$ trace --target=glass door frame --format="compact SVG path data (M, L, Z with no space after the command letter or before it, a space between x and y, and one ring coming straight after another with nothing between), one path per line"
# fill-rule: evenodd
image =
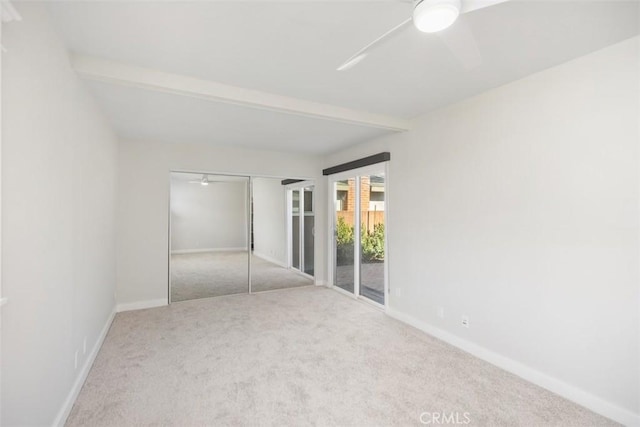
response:
M389 180L389 161L334 174L328 176L328 217L329 221L328 246L328 281L331 288L353 298L361 300L387 311L389 306L390 287L389 282L389 261L388 240L389 232L388 228L389 208L388 196ZM375 174L381 172L385 175L385 186L384 243L385 247L384 266L384 306L360 294L361 234L361 177ZM353 293L339 287L336 283L336 244L335 240L337 235L336 194L336 183L341 180L355 179L355 192L354 196L355 208L354 214L356 226L354 226L354 289Z
M316 184L312 179L285 185L286 192L287 238L287 264L288 268L306 277L313 279L315 284L315 275L310 275L304 271L305 260L304 247L304 219L305 215L304 200L304 188L313 187L312 196L312 214L315 218L316 212ZM298 214L300 215L298 237L299 235L298 252L298 268L294 267L293 262L293 252L292 243L293 235L292 231L293 223L293 191L299 191L299 210ZM314 272L316 271L315 264L317 263L314 255ZM315 237L314 240L314 254L316 253L315 246Z

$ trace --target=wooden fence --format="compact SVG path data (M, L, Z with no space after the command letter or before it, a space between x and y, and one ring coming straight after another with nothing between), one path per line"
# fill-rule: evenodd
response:
M375 225L380 223L384 224L384 211L365 211L361 213L361 222L365 227L366 231L373 231ZM343 218L346 224L352 226L354 225L354 216L355 216L353 211L336 211L337 218Z

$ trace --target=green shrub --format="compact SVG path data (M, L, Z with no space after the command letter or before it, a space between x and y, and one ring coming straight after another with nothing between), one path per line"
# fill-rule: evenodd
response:
M354 236L354 228L348 225L342 217L339 216L336 229L336 247L337 265L341 266L353 264Z
M373 231L368 232L363 225L361 229L361 237L362 259L366 262L376 262L383 261L385 256L384 245L384 224L375 224ZM337 222L336 233L336 252L338 265L348 265L353 263L354 237L354 227L347 225L343 217L339 217Z
M354 227L347 225L343 217L339 217L337 225L337 244L340 245L349 244L353 244L354 240Z
M362 247L362 259L365 261L380 261L384 260L385 251L384 250L384 224L380 223L381 224L375 224L373 232L368 232L363 228L361 233Z

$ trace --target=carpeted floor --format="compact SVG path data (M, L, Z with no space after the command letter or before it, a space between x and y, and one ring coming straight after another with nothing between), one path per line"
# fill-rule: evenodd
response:
M497 426L601 426L615 423L384 315L381 311L326 288L307 287L276 292L187 301L160 308L121 313L117 315L67 422L67 426L307 426L420 426L420 414L433 413L457 414L460 421L470 420L470 425Z
M186 254L171 254L171 302L226 295L248 293L248 252L230 251L228 252L209 252ZM252 292L257 292L280 289L313 285L313 280L256 256L252 254L252 276L251 280Z

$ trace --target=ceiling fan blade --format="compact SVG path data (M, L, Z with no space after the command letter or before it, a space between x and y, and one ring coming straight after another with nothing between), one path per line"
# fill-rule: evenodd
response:
M511 0L463 0L461 9L460 13L462 14L476 10L492 6L501 3Z
M478 68L482 63L482 57L474 36L468 23L462 17L454 26L445 31L438 33L438 36L452 53L461 63L467 70L472 70Z
M352 68L366 57L370 51L390 40L394 36L398 34L412 22L412 18L408 18L408 19L397 25L358 51L337 68L337 71L343 71Z

